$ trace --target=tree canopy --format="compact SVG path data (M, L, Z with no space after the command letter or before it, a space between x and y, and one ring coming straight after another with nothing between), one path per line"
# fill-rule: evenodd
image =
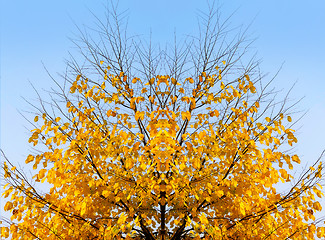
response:
M68 62L69 69L62 84L55 80L59 89L52 93L52 103L40 98L29 142L39 150L27 157L26 164L33 164L34 174L31 179L7 159L3 164L4 178L7 182L3 196L8 199L3 209L11 213L11 219L2 219L8 225L1 228L1 236L13 239L200 239L313 239L325 236L324 224L314 216L322 209L318 200L323 197L321 182L323 163L319 160L299 176L292 171L300 162L299 156L289 151L296 142L290 111L294 105L288 105L288 98L278 99L258 70L258 61L245 56L251 42L240 32L229 39L229 30L226 23L220 22L218 12L212 10L202 17L198 36L190 37L182 45L176 41L174 46L163 49L157 48L134 37L129 37L120 15L113 10L105 23L99 22L98 39L84 32L76 43L83 58L81 62L75 57Z

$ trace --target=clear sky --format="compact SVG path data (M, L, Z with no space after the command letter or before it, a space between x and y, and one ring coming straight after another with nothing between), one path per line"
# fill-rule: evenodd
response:
M29 99L35 99L36 95L32 88L30 82L42 93L42 88L49 89L53 84L43 67L42 62L54 76L65 70L64 59L68 57L68 51L73 51L73 45L68 38L77 33L76 26L82 27L83 25L94 26L94 18L90 11L100 18L104 16L106 1L92 0L93 1L79 0L33 1L14 0L1 2L1 147L10 159L18 163L23 163L30 150L27 140L29 136L28 129L29 125L17 111L29 110L29 106L21 97ZM220 1L222 15L226 17L235 11L231 21L233 27L243 24L247 25L251 23L249 35L258 38L253 45L252 53L257 51L257 56L262 59L261 70L271 75L275 73L284 62L284 65L274 84L278 89L288 90L296 81L291 97L297 100L305 96L299 107L302 111L308 110L307 115L298 123L299 129L297 152L302 155L303 163L314 161L325 147L325 93L325 0L319 0L304 1L298 0L274 0L270 1L252 0ZM199 9L207 9L206 0L165 0L161 1L147 0L120 0L120 10L128 10L129 16L129 29L131 33L140 34L146 39L151 28L153 41L163 45L172 40L174 31L181 37L187 34L195 34L197 23L197 14ZM45 92L42 96L47 97Z

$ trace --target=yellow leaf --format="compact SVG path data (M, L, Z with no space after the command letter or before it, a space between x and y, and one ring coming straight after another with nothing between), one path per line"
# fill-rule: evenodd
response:
M296 163L300 164L300 160L298 156L297 155L293 155L295 156L292 156L292 161L296 162Z
M320 203L318 202L314 202L313 204L313 208L318 211L321 211L322 209L322 207Z
M5 204L4 209L6 211L8 211L12 209L13 207L13 203L9 201Z
M135 82L140 81L140 78L133 78L132 83L137 83Z
M26 164L33 161L34 160L34 156L32 155L28 155L27 159L25 161Z
M102 194L106 199L109 195L109 191L105 190L102 192Z
M82 217L86 212L87 208L87 204L84 200L81 205L81 209L80 214Z
M193 78L189 78L185 79L185 81L189 81L192 85L194 82Z
M155 81L155 78L151 78L148 83L148 84L153 85Z
M291 116L287 116L287 118L288 122L292 122L292 120Z
M244 216L246 214L245 209L245 207L242 201L241 203L240 201L239 206L239 210L242 216L243 215Z
M185 169L186 165L183 163L179 165L181 171L183 171Z

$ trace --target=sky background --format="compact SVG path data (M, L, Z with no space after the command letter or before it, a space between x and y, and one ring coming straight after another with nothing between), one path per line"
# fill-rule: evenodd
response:
M42 89L48 89L54 85L44 69L43 63L53 76L65 70L64 58L68 58L68 51L74 51L74 46L69 39L78 33L76 26L94 26L94 18L93 13L101 19L104 15L107 2L96 0L90 1L80 0L34 1L13 0L9 1L1 1L1 115L1 149L5 151L8 158L14 162L23 164L31 148L28 142L30 126L17 111L23 111L30 108L22 97L32 101L36 96L31 83L42 93ZM298 0L275 0L269 1L251 0L218 1L222 15L224 18L234 13L230 23L232 27L251 24L248 37L257 38L253 45L252 52L257 52L257 57L263 60L261 64L261 70L265 73L275 74L284 62L282 69L274 82L274 86L285 91L295 84L290 98L298 100L304 96L297 109L308 111L304 118L297 124L299 128L298 143L296 147L296 152L302 156L303 164L314 162L325 147L325 126L324 122L325 110L325 0L302 1ZM174 30L180 38L187 34L195 34L197 30L197 18L198 10L207 10L207 2L196 0L166 0L162 1L144 0L119 0L119 10L128 10L130 33L139 34L148 39L150 29L152 33L152 41L164 45L173 40Z

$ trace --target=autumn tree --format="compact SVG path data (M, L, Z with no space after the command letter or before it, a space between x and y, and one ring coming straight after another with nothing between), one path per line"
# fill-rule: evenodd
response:
M301 162L297 155L290 153L291 146L297 142L289 115L293 105L288 104L287 98L277 99L258 69L258 61L245 56L251 42L241 33L234 35L227 27L227 21L222 23L218 12L213 9L206 15L202 15L200 28L198 36L188 38L184 44L175 42L175 46L161 50L134 37L129 37L120 15L113 9L105 23L100 22L98 31L83 33L76 43L84 59L75 58L68 62L69 71L64 76L64 83L55 80L59 89L51 94L53 101L49 103L41 98L38 105L34 105L37 111L31 136L29 142L40 151L27 157L26 164L32 164L35 173L31 179L7 159L3 164L4 178L7 183L3 195L6 199L4 210L10 212L12 219L3 219L2 237L14 239L148 239L174 240L185 239L313 239L325 236L325 228L315 216L322 208L318 201L323 195L320 183L323 165L320 160L299 175L293 175L292 171ZM100 38L92 38L96 32Z

